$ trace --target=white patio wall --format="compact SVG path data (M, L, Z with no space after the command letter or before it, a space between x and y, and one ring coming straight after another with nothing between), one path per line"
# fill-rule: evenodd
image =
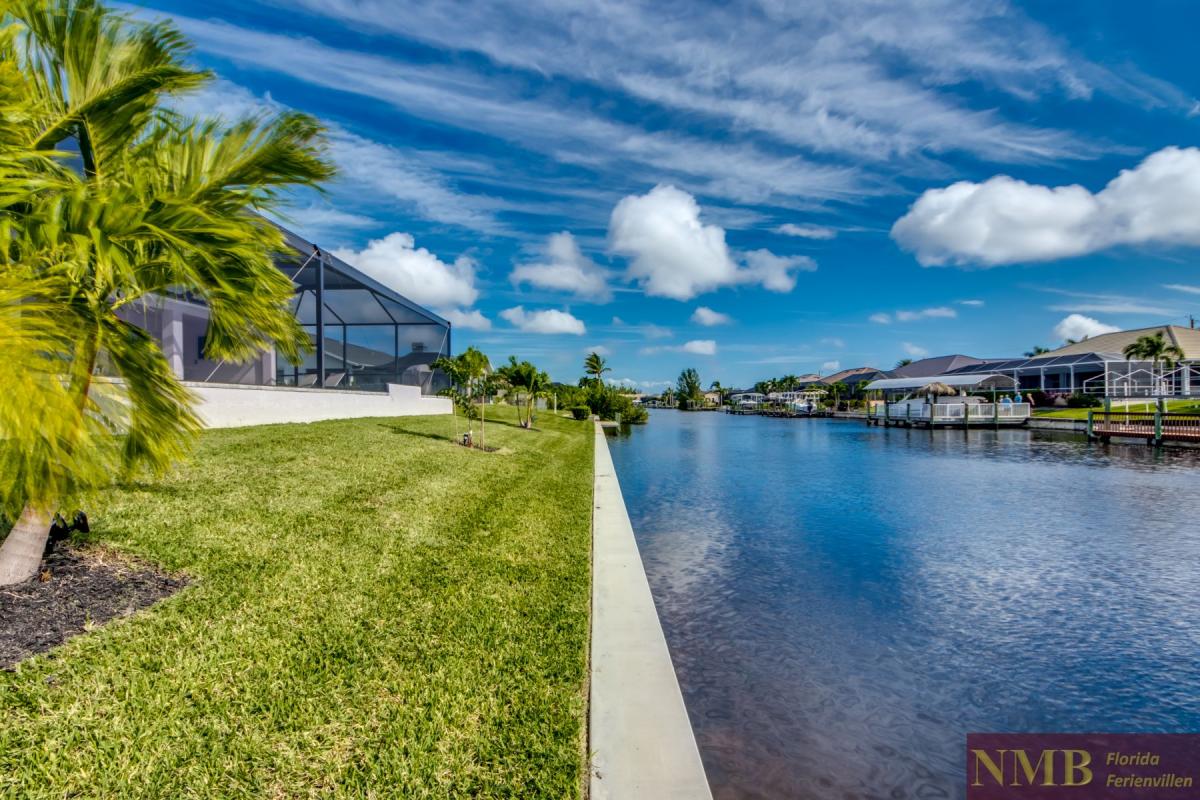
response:
M228 384L190 383L184 384L201 398L197 411L207 427L216 428L235 427L279 423L304 423L334 419L451 414L451 402L448 398L422 396L418 387L389 384L387 393Z

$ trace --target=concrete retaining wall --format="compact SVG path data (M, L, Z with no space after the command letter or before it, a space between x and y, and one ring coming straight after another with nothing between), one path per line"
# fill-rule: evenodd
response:
M645 573L603 431L599 423L595 427L593 539L593 593L589 743L591 758L591 800L662 800L711 798L711 794Z
M304 423L334 419L445 414L451 413L451 401L446 398L422 396L418 387L389 384L387 392L364 392L229 384L185 383L201 399L198 412L207 427L218 428L280 423Z

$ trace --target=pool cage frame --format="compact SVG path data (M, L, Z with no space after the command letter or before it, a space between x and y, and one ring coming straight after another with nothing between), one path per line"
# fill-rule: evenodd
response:
M278 364L277 384L313 388L383 389L387 383L418 384L426 395L438 392L447 382L445 376L428 368L438 357L451 355L452 323L394 291L310 241L278 225L293 256L277 260L277 266L298 288L292 312L306 330L311 330L315 349L315 366ZM392 328L391 354L350 343L350 330L368 329L377 331ZM366 364L351 354L351 347L380 363ZM402 331L409 333L410 351L402 353ZM341 329L340 344L328 337L330 329ZM371 378L364 382L355 377Z

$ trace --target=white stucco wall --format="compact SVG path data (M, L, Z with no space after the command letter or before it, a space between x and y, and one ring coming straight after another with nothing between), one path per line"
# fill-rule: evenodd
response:
M189 383L184 384L201 399L197 410L206 426L216 428L245 426L278 423L311 422L333 419L451 414L451 402L448 398L422 396L418 387L389 384L387 393L365 392L227 384Z

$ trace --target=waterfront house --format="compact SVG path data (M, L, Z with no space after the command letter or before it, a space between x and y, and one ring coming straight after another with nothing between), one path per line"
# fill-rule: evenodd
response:
M1037 390L1053 395L1066 395L1078 392L1113 398L1166 396L1188 397L1200 394L1200 331L1184 326L1164 325L1098 335L1030 358L1005 359L982 361L947 370L946 374L1000 373L1011 376L1022 391ZM1179 364L1166 369L1162 364L1126 359L1123 350L1143 336L1154 336L1160 332L1168 343L1180 348L1184 355Z
M244 364L209 359L203 348L210 315L204 301L188 294L155 295L122 311L122 317L156 337L173 372L201 398L201 413L210 424L292 421L387 413L450 413L446 401L427 397L445 386L445 379L430 366L439 356L451 353L451 323L292 232L281 228L288 250L276 259L276 266L295 283L294 313L315 346L301 365L292 365L271 350ZM334 390L356 390L360 399L341 392L320 399L315 392ZM292 387L292 394L281 394L283 387ZM311 390L301 396L295 389Z

